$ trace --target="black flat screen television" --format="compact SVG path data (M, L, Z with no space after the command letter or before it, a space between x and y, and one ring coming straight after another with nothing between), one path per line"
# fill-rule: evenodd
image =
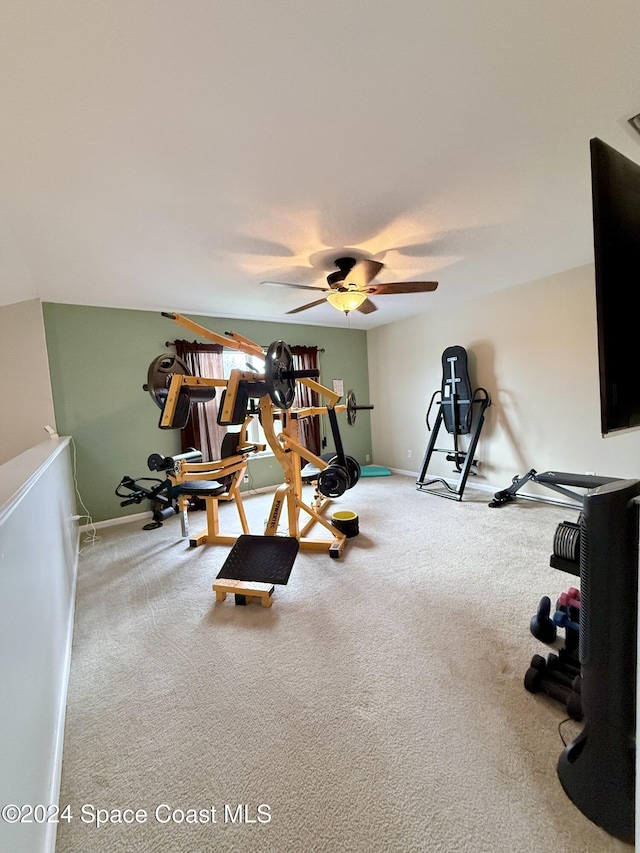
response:
M640 325L636 306L640 281L640 166L595 137L590 141L598 343L602 434L640 426L640 362L638 344Z

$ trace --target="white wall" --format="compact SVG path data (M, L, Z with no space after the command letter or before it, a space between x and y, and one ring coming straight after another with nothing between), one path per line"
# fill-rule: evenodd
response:
M589 265L482 297L453 310L433 311L368 332L370 392L375 409L371 413L374 462L401 470L419 472L429 436L424 417L432 393L441 386L441 354L448 345L462 345L468 350L472 385L487 388L492 399L476 457L481 460L480 474L468 482L498 488L507 487L516 473L524 474L530 468L625 477L640 477L640 429L602 439L600 426L594 268ZM443 454L435 454L428 470L447 477L456 477ZM448 446L452 438L442 429L438 444ZM534 487L529 491L551 497L551 492Z
M53 404L43 318L40 300L34 299L0 307L0 362L3 366L2 373L3 404L0 408L0 464L41 442L46 436L43 427L48 424L55 428Z
M75 505L69 439L52 439L31 448L0 467L0 768L0 804L33 805L58 803L64 721L71 648L78 551L78 525L73 519ZM16 853L53 853L56 823L41 822L41 815L22 812L31 822L0 821L0 850Z

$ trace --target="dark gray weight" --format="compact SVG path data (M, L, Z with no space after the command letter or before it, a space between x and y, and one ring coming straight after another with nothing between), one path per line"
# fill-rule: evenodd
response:
M347 464L347 470L349 477L349 488L353 488L359 480L361 475L361 468L356 459L350 456L346 456L345 460Z
M349 390L347 396L347 421L349 426L353 426L355 424L357 411L362 410L373 410L374 406L372 405L358 405L355 394L353 390Z
M293 375L293 355L290 347L283 340L273 342L269 347L265 359L265 385L273 403L276 407L285 409L290 408L293 403L295 395L295 379Z
M293 405L295 394L295 379L310 378L318 378L320 371L316 369L304 370L295 370L293 354L290 347L284 341L280 340L272 343L268 348L265 359L265 387L275 407L282 409L288 409Z
M553 551L554 555L573 562L579 562L580 558L580 538L581 532L580 525L575 523L565 521L559 524L554 535L553 546Z
M326 497L335 498L342 496L349 487L349 475L345 468L337 464L330 464L319 473L317 481L317 487L319 492Z
M551 601L548 596L544 596L540 601L536 615L530 620L530 628L531 632L535 638L546 644L550 644L555 640L557 631L556 626L550 616Z
M348 488L350 489L354 487L360 479L361 473L361 469L360 465L356 459L350 456L345 456L346 469L348 477ZM340 461L338 456L334 456L329 460L329 465L339 465Z
M569 687L551 680L545 676L544 671L534 667L529 667L524 678L524 685L526 690L534 694L540 692L544 693L565 706L570 718L580 721L583 715L582 710L581 696Z
M148 368L147 382L143 386L143 390L148 391L156 404L160 409L164 408L169 388L173 375L177 374L190 376L190 372L184 361L172 353L165 353L155 358Z

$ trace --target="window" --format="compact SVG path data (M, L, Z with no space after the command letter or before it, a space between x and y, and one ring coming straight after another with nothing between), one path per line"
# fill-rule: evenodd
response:
M228 378L233 368L244 372L251 371L260 374L264 373L264 360L254 356L249 356L239 351L224 349L222 356L224 378ZM267 445L263 455L274 455L268 444L260 422L256 414L252 419L247 431L247 439L250 443ZM239 432L242 426L227 426L227 432ZM276 435L281 431L281 423L277 420L274 425Z

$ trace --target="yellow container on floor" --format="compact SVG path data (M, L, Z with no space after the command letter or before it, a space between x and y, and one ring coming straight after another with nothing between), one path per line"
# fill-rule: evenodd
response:
M351 538L359 534L359 521L358 516L355 512L344 510L333 513L332 518L332 524L336 529L345 534L347 538Z

